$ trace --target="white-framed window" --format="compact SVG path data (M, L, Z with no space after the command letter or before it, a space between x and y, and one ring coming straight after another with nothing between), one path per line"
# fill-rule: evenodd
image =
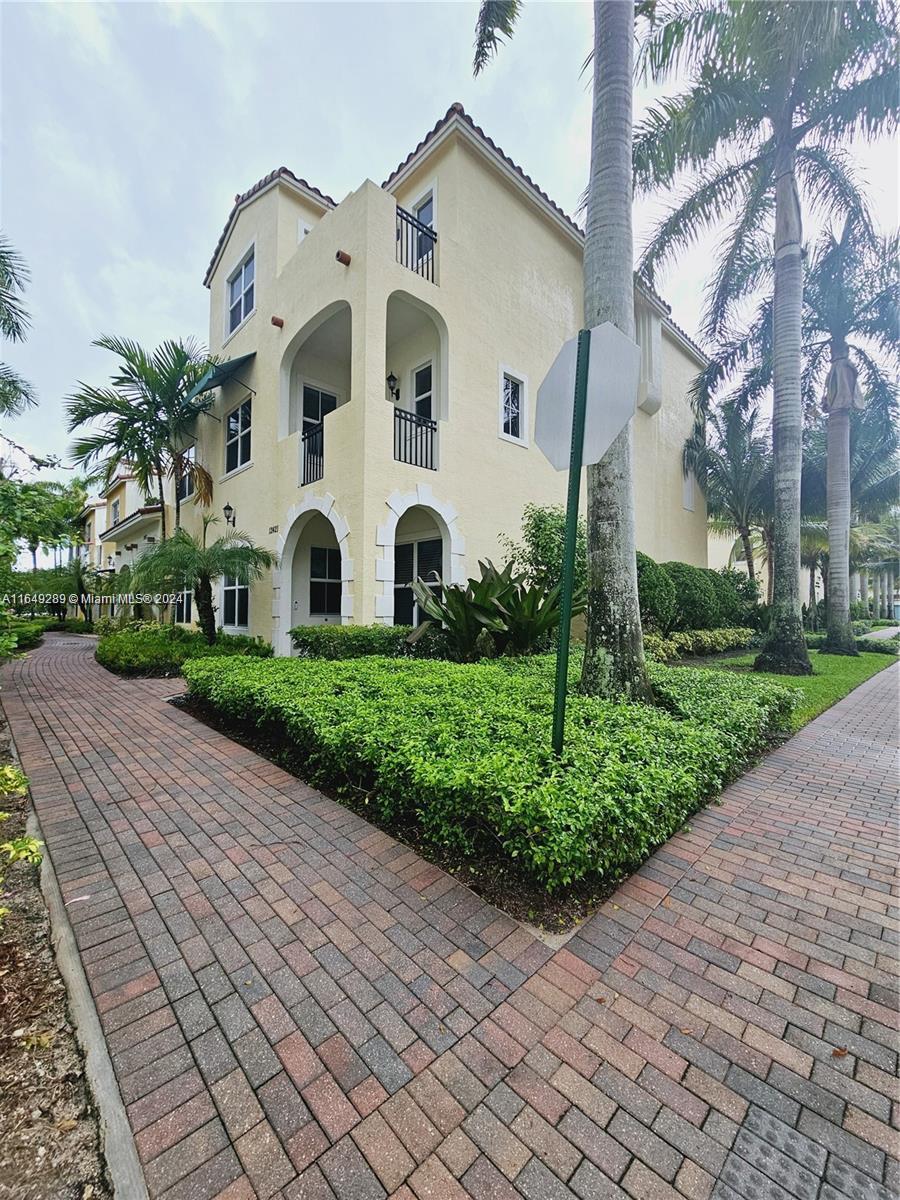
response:
M682 506L684 510L691 512L695 512L694 476L692 472L683 475L683 487Z
M111 525L117 524L120 518L120 501L116 500L112 502L111 509Z
M309 610L311 616L340 616L342 588L341 575L341 556L339 548L331 548L310 546L310 573Z
M439 537L396 544L394 552L395 569L394 586L394 625L419 625L426 615L421 612L412 589L412 581L421 579L436 596L440 593L443 562L443 539Z
M186 589L178 594L175 601L175 619L177 623L190 624L192 619L192 589Z
M524 376L505 367L501 367L499 385L499 435L502 439L511 441L524 445L528 445L527 381Z
M244 401L229 413L225 420L225 474L229 473L250 462L251 454L252 397L247 397Z
M249 587L239 583L236 578L227 575L223 577L222 594L222 606L223 626L230 628L247 628L249 624Z
M435 227L435 202L434 191L430 190L413 206L413 214L420 223L432 231ZM417 231L416 245L417 249L417 258L421 260L433 251L434 239L421 231Z
M431 360L412 370L412 387L413 409L418 416L431 419L434 415L433 364Z
M227 279L227 330L230 335L251 315L255 307L255 247L251 247L238 266Z
M194 494L195 487L192 470L196 462L196 446L190 446L181 454L182 464L182 474L176 488L176 493L179 501L184 501Z
M315 384L304 383L302 387L302 425L304 430L310 426L321 422L327 414L333 411L337 407L338 399L337 394Z

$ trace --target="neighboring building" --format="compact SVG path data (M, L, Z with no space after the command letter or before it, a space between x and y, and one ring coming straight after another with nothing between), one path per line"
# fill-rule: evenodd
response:
M106 527L107 501L99 497L89 497L79 516L81 543L77 551L85 565L100 569L104 566L104 549L99 537Z
M121 468L99 500L103 508L97 511L103 515L94 519L103 520L102 529L97 524L97 559L93 565L105 570L118 571L134 562L148 547L160 539L162 528L160 504L147 498L131 471Z
M248 592L225 580L218 601L218 618L226 627L273 639L277 653L288 653L290 627L310 622L407 623L415 618L410 580L437 570L446 582L462 582L482 558L502 559L500 534L518 535L525 503L564 503L566 477L551 468L533 442L535 391L561 346L582 324L582 232L465 114L456 104L380 188L368 180L339 203L282 167L237 197L208 269L211 351L223 361L205 383L219 390L209 414L199 417L195 454L215 479L213 510L233 507L236 527L279 554L280 567ZM638 286L636 293L637 334L643 353L640 407L634 427L637 545L657 559L707 563L706 510L701 492L681 470L681 450L693 420L687 397L689 382L705 360L658 296ZM187 505L182 523L196 531L200 513ZM108 530L118 544L125 531Z

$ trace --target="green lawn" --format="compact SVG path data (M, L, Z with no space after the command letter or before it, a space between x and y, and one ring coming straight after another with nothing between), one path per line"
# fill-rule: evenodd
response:
M897 659L886 654L862 653L858 656L824 655L817 651L809 651L814 673L811 677L795 677L761 673L759 677L769 679L802 690L805 701L793 712L792 727L795 731L831 706L873 675L895 663ZM720 661L717 668L740 672L750 672L756 654L750 653Z

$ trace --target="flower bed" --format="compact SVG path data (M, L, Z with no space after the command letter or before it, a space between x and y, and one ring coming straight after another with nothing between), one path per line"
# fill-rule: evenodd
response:
M489 846L520 863L530 877L549 889L588 877L612 878L638 865L789 722L794 693L772 683L683 668L650 667L660 707L612 702L573 693L569 702L565 752L560 760L550 751L553 658L540 656L474 664L370 658L347 661L248 660L190 661L183 666L192 698L289 753L291 764L310 781L365 800L374 818L389 829L415 820L425 841L458 855L474 855Z

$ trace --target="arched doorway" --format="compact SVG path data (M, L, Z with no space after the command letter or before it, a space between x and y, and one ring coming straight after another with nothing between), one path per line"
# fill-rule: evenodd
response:
M279 538L280 569L273 575L273 608L276 615L273 642L277 653L287 655L292 652L289 630L298 625L330 623L349 623L353 614L353 598L350 590L354 575L353 562L349 555L349 529L345 520L335 511L332 498L309 497L289 511L286 523L286 534Z
M424 618L412 589L413 581L420 580L437 592L445 575L443 534L435 515L424 507L414 506L407 510L399 520L396 528L394 550L394 601L393 624L417 626Z
M388 624L415 623L417 615L412 607L411 581L418 577L433 583L432 572L439 571L441 582L457 584L465 581L465 543L459 528L457 511L452 505L437 498L428 484L418 484L416 489L407 493L394 492L388 497L385 520L377 529L376 541L379 549L379 557L376 563L376 578L382 584L382 594L375 597L375 615L378 622Z

